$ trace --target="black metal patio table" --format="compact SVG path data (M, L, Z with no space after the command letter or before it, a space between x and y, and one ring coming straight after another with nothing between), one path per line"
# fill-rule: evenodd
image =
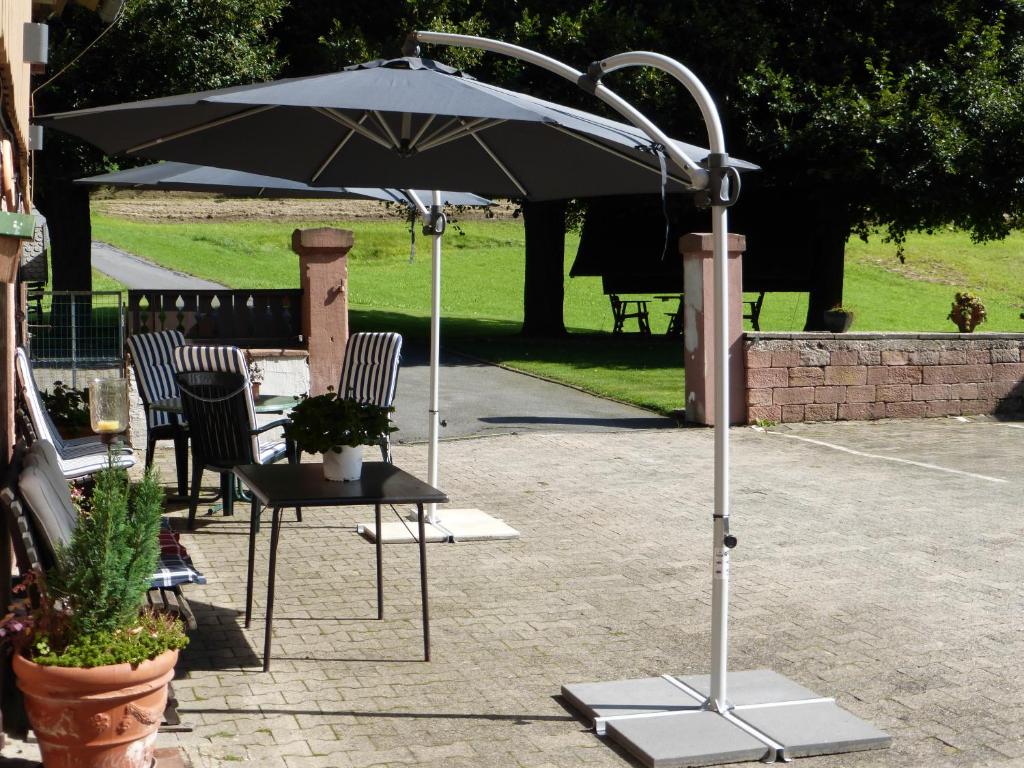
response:
M322 463L266 465L242 465L234 468L234 474L252 493L253 512L251 517L247 585L245 627L249 628L251 621L256 528L259 517L259 504L273 508L273 515L270 547L263 671L269 671L270 663L277 552L281 528L281 510L288 507L345 506L374 506L378 534L376 538L376 563L378 619L383 619L382 541L381 535L381 506L391 504L415 504L417 509L418 534L425 662L430 660L429 614L424 509L425 504L449 502L444 493L395 466L384 462L365 462L363 466L361 480L340 482L324 480Z

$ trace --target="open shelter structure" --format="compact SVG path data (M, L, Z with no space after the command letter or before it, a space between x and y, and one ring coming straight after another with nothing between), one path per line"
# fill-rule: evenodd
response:
M888 736L796 684L768 671L743 672L727 675L729 555L737 540L729 529L729 439L727 209L739 199L741 169L754 167L729 158L716 106L698 77L674 60L651 52L624 53L591 64L586 73L534 52L498 41L436 32L416 32L410 38L403 58L357 65L339 73L165 98L49 116L45 124L79 135L109 152L219 165L296 179L313 185L352 184L471 189L479 193L541 200L632 193L695 192L710 206L715 270L715 501L713 513L712 624L711 674L697 678L660 678L564 686L562 693L604 732L649 765L695 765L846 751L887 745ZM581 86L630 121L628 125L485 84L417 54L416 43L455 45L489 51L535 64ZM672 140L631 105L600 82L604 74L632 66L654 67L674 77L693 96L707 126L710 150ZM429 228L438 254L445 223L438 192L433 193ZM277 142L274 153L264 150L268 135ZM436 467L428 482L436 486Z

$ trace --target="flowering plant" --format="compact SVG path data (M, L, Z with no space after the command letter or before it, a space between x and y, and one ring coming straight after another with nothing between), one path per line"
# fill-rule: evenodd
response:
M948 319L952 321L962 333L972 333L976 326L986 321L987 317L987 311L980 298L968 292L956 293Z

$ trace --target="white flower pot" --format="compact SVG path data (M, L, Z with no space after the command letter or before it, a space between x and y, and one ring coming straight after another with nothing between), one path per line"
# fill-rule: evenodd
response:
M330 450L323 454L323 465L325 479L331 481L355 481L360 479L363 459L362 446L354 447L342 445L340 453Z

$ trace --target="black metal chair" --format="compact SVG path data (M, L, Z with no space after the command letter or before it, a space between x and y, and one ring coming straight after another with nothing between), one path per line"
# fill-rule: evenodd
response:
M257 425L246 361L243 352L236 347L184 346L174 350L173 360L184 413L189 426L193 467L190 494L188 528L193 529L196 517L203 469L209 469L220 474L225 516L232 514L235 484L232 471L235 466L246 464L268 464L285 457L293 464L299 460L293 443L283 439L271 441L262 440L261 436L270 430L288 423L288 419L279 419L263 425ZM257 505L253 504L252 531L258 526Z

